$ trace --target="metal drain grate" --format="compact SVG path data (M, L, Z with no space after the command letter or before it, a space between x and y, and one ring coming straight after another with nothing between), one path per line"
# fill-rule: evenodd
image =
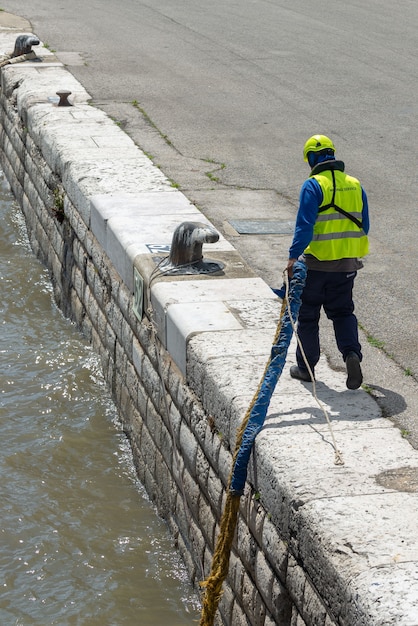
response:
M272 220L229 220L229 222L234 229L240 234L280 234L284 235L293 233L295 224L294 222L288 221L284 222Z
M375 479L378 484L388 489L392 489L403 492L409 492L411 493L418 492L418 467L413 467L408 466L404 467L396 468L384 471L377 475Z

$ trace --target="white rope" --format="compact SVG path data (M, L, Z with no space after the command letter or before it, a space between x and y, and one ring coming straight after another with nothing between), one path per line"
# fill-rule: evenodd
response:
M283 274L286 290L285 298L291 324L300 350L305 364L310 376L312 384L312 393L315 400L322 411L326 419L330 432L335 455L334 462L337 465L344 465L344 462L342 452L338 449L331 422L330 418L326 409L322 402L318 398L316 390L316 383L314 375L306 357L301 341L297 332L295 320L292 317L288 299L289 283L288 273L286 269Z
M183 503L184 510L189 528L191 528L191 513L187 501L184 482L181 478L180 473L180 456L175 441L175 435L172 423L170 417L168 398L169 393L164 380L162 361L160 349L161 344L158 340L157 335L158 330L155 320L154 309L151 300L151 285L156 279L168 273L161 271L160 266L162 262L166 260L167 256L156 267L151 274L147 290L148 302L147 313L150 324L152 338L156 353L157 359L158 372L164 398L164 407L171 436L173 443L173 456L179 480ZM204 569L201 557L199 557L200 579L204 579Z

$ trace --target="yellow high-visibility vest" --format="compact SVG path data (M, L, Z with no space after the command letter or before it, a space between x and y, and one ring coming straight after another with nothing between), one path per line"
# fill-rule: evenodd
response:
M323 193L323 198L314 227L313 238L311 242L304 252L312 255L321 260L336 260L346 258L355 258L362 257L368 254L368 238L361 226L363 202L361 186L359 181L339 170L330 169L312 176L319 184Z

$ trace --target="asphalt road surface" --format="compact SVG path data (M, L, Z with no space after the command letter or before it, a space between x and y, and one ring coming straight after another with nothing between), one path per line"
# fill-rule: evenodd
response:
M384 394L392 393L392 404L407 404L402 393L405 384L411 397L417 398L418 362L417 268L418 194L417 146L418 82L418 2L414 0L352 0L336 3L276 0L126 0L122 3L111 0L5 0L1 8L31 21L32 29L78 79L92 96L93 103L107 111L241 252L270 285L280 285L291 236L279 228L295 219L300 186L309 172L302 158L303 142L314 133L325 133L335 141L337 157L345 161L347 171L360 179L368 194L371 218L371 253L356 282L357 312L367 350L376 372L386 372ZM251 234L240 233L235 220L259 220L265 231ZM329 331L325 331L324 343L332 351Z

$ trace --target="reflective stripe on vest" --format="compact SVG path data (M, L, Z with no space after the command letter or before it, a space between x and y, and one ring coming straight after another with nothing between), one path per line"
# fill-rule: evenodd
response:
M327 170L312 176L319 184L323 193L323 200L319 208L325 207L324 211L318 213L314 228L313 239L305 250L305 254L311 254L320 260L336 260L344 258L356 258L365 256L368 252L368 238L364 231L351 220L349 215L361 223L362 215L362 193L361 186L358 180L338 170ZM335 207L343 209L348 215L343 215ZM335 177L335 194L333 181Z

